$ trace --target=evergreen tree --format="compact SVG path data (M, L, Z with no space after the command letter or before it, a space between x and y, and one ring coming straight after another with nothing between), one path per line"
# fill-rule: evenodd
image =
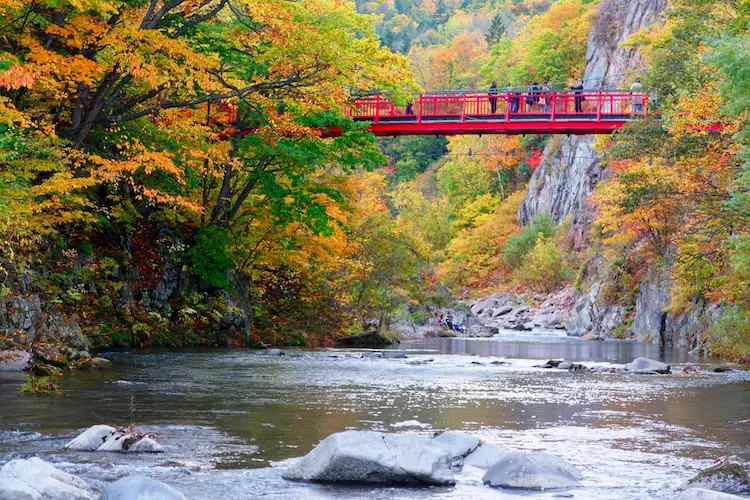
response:
M488 45L491 47L500 40L501 37L505 34L507 27L501 13L497 13L494 17L488 30L485 36L485 39Z

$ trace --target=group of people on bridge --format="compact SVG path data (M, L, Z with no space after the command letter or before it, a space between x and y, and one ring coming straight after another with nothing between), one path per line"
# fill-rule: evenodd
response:
M546 114L551 112L552 101L548 94L554 91L553 84L548 81L540 85L538 82L534 82L527 88L525 100L527 107L527 112L534 112L537 105L541 113ZM643 109L643 87L639 78L630 86L630 91L634 94L632 98L633 113L641 113ZM576 85L570 85L569 89L574 92L575 113L583 113L584 91L584 80L578 80ZM509 104L511 114L519 112L522 97L525 93L518 88L514 88L510 93ZM497 103L500 92L496 81L493 81L488 91L491 113L495 114L497 110Z

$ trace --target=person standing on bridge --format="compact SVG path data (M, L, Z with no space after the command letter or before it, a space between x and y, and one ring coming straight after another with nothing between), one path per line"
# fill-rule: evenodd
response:
M583 80L579 80L577 86L571 86L570 89L575 91L575 95L574 99L575 103L575 113L583 113L582 107L582 103L584 99L582 92L584 89L584 85Z
M549 95L551 88L549 81L542 85L541 90L541 96L539 100L542 109L542 113L546 114L550 112L551 95Z
M637 78L630 88L632 96L633 113L642 113L643 109L643 87L641 83L640 78Z
M519 113L520 104L521 92L514 88L510 98L510 113Z
M497 97L498 93L497 82L493 81L490 87L488 92L491 111L492 114L495 114L497 109Z

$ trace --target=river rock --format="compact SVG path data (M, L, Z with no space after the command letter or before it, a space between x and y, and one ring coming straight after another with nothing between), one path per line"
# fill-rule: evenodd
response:
M95 498L94 491L85 481L78 477L60 470L36 457L26 459L11 460L0 469L0 498L4 500L91 500Z
M531 331L529 330L533 330L534 326L535 325L531 322L527 322L523 324L524 330Z
M481 442L479 446L463 460L463 465L476 467L482 469L487 470L500 461L509 452L494 445L485 442Z
M96 451L126 451L135 440L135 439L131 434L121 433L116 431L116 432L108 437Z
M111 361L104 358L94 357L95 358L86 359L79 361L78 368L82 370L90 371L94 371L105 370L111 369L112 365Z
M383 353L383 358L390 359L403 359L407 358L406 354L402 352L391 352L387 351Z
M185 495L168 485L144 476L135 475L122 478L106 486L103 490L99 500L188 500Z
M568 488L582 486L576 477L581 477L580 471L560 458L544 453L534 453L528 454L513 452L509 452L487 471L483 478L483 482L493 487L540 490Z
M692 488L684 491L673 500L736 500L744 498L739 496L700 488Z
M682 488L703 488L724 493L737 494L745 494L750 493L750 478L747 472L743 466L730 460L725 460L702 471L682 485Z
M434 436L433 440L439 443L447 448L451 455L452 465L460 467L463 463L464 458L468 456L476 450L482 444L479 438L461 432L453 431L445 431Z
M490 316L494 318L495 317L502 316L507 314L513 310L513 306L506 305L494 309L491 311Z
M567 361L562 361L564 362L559 363L557 367L559 369L567 370L571 368L573 366L572 363L571 363Z
M164 447L153 439L145 437L132 444L127 450L128 452L139 453L162 453L166 451Z
M362 358L369 359L379 358L383 358L383 353L379 352L365 352L362 354Z
M346 431L328 436L309 453L288 468L283 475L284 479L331 483L335 483L424 484L447 485L456 484L451 469L451 455L448 449L429 437L406 434L387 434L370 431Z
M65 445L66 449L78 451L124 451L142 453L157 453L165 451L164 447L149 437L145 437L138 440L133 436L106 425L96 425L91 427Z
M670 365L647 358L639 357L632 362L625 365L625 369L631 372L638 373L644 373L646 374L651 373L668 374L670 371Z
M116 429L107 425L94 425L85 431L77 437L66 444L64 448L77 451L97 451L109 438L117 433Z
M270 356L280 356L284 354L283 350L277 349L268 349L261 351L258 353L259 355Z
M9 349L7 350L0 351L0 371L18 372L27 370L31 364L31 356L29 352L18 349Z

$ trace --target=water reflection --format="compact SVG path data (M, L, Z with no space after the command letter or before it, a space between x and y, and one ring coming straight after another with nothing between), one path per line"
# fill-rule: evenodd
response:
M421 340L402 342L399 349L433 350L447 354L468 354L484 356L499 356L513 358L536 359L550 359L561 358L576 361L610 362L620 364L628 363L637 357L647 357L670 363L680 363L699 360L698 356L690 355L687 348L674 348L633 341L586 341L567 336L536 334L519 335L512 332L506 332L498 336L487 339L455 338L428 338Z

